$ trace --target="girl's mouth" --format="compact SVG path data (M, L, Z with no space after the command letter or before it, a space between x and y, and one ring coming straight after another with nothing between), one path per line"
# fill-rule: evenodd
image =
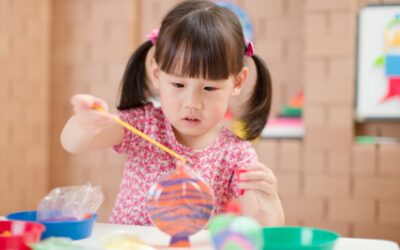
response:
M182 120L186 123L186 124L190 126L194 126L200 123L200 120L196 118L191 117L187 117Z
M200 120L196 118L192 118L186 117L188 118L184 118L184 120L189 121L194 121L195 122Z

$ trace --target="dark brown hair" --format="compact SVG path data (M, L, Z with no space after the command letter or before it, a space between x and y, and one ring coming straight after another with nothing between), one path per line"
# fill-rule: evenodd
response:
M161 70L165 72L179 75L185 77L215 80L227 79L231 75L236 76L244 66L243 61L245 54L245 41L242 28L239 20L233 12L212 2L200 0L193 0L183 2L175 6L164 18L162 22L156 44L154 57ZM257 71L257 81L251 96L246 103L245 111L241 118L245 125L246 133L245 139L253 139L258 137L266 124L270 112L272 92L271 78L268 70L260 57L252 55ZM146 83L146 74L145 63L147 54L152 45L151 41L146 41L132 55L125 70L121 85L121 94L118 109L123 110L142 106L147 103L147 97L151 93Z

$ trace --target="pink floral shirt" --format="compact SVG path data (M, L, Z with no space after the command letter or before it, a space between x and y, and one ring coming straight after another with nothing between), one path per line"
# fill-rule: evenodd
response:
M234 196L240 195L234 171L238 168L246 168L252 166L258 161L256 153L249 142L241 140L224 127L221 132L211 145L204 149L196 150L185 146L177 142L170 123L166 119L160 108L156 108L150 103L145 106L120 112L120 118L186 158L188 168L208 183L214 192L215 200L214 214L222 213L226 203ZM146 210L145 203L147 194L151 186L161 177L165 177L175 169L176 159L138 136L125 129L125 134L122 142L114 147L115 152L127 154L127 158L119 191L109 222L119 224L151 225L151 221Z

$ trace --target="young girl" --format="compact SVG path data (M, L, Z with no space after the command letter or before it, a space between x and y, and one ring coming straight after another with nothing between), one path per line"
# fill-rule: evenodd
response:
M207 1L184 1L173 8L164 18L158 34L154 33L151 40L144 43L135 51L128 63L123 77L119 105L119 117L181 155L187 159L186 166L209 184L215 195L215 214L221 213L229 200L236 196L244 214L255 218L264 225L282 225L284 220L275 177L271 170L258 162L256 153L249 142L238 138L220 124L227 109L230 98L239 94L248 74L248 68L243 65L244 56L250 56L254 61L257 71L257 78L254 91L247 102L246 111L242 118L246 131L246 139L250 140L259 136L267 121L271 103L271 82L269 74L262 60L253 53L253 45L245 40L239 19L229 10ZM175 159L146 141L115 123L106 115L90 108L95 103L108 110L105 101L88 95L74 95L71 100L75 113L66 124L61 135L61 141L64 148L72 153L113 146L116 152L126 154L127 158L120 188L110 219L112 223L147 225L152 224L145 208L145 201L148 190L158 179L167 175L177 167ZM161 108L156 108L148 100L150 91L146 82L151 82L159 92ZM148 52L154 46L154 56L150 60L150 68L146 70L145 63Z

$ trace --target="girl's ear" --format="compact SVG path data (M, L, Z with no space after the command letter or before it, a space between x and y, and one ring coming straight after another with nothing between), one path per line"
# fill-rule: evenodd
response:
M247 67L243 67L241 71L237 74L234 80L234 87L232 92L232 96L238 96L242 90L244 84L248 76L249 70Z
M150 62L151 68L151 81L154 87L154 88L159 89L159 68L154 58L151 58Z

